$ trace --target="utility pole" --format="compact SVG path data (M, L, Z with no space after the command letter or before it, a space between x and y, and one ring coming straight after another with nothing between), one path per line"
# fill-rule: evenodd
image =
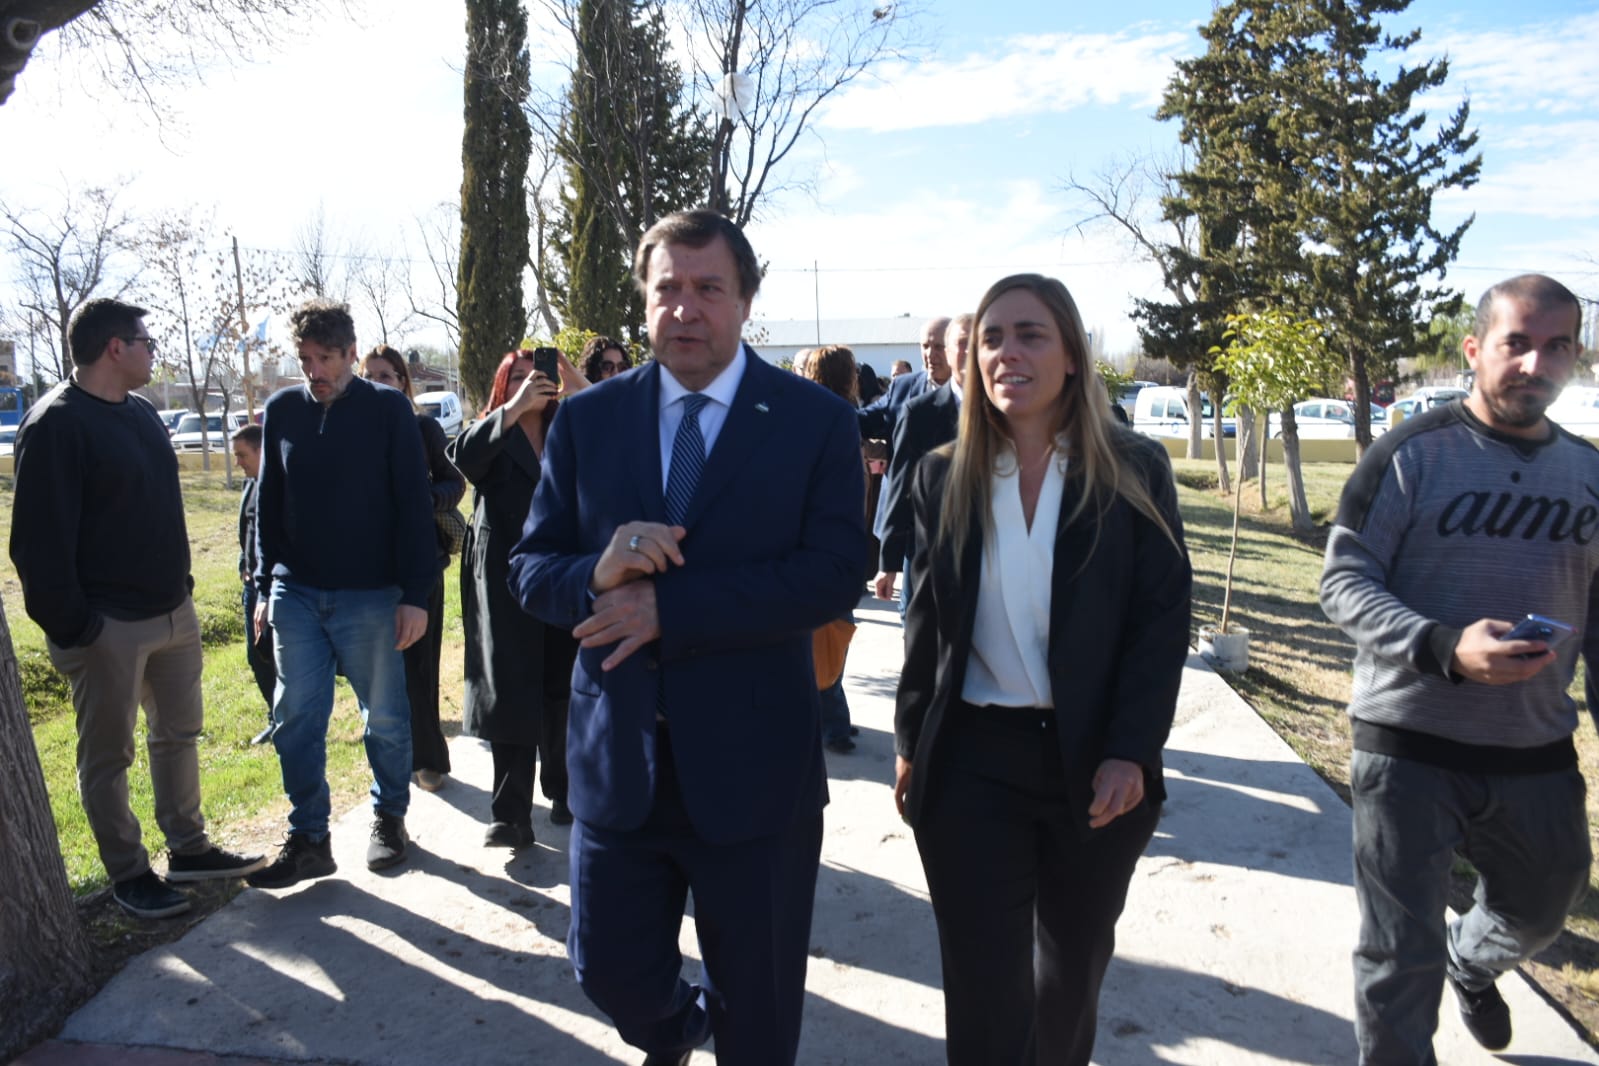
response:
M232 238L232 252L235 268L240 326L240 347L242 355L242 381L247 416L253 423L255 414L249 351L250 329L245 309L239 248L236 234Z

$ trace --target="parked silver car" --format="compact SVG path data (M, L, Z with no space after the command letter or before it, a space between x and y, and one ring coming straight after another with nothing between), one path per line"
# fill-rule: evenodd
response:
M192 413L183 415L177 423L172 436L172 442L176 451L198 453L206 448L205 440L209 439L209 451L226 453L230 449L229 440L232 433L246 424L247 416L242 412L231 412L225 416L218 414L203 416Z

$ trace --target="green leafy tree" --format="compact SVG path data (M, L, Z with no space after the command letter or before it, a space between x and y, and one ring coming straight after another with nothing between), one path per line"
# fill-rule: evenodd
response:
M522 277L528 261L528 220L525 187L531 136L523 105L528 93L529 66L526 17L519 0L467 0L467 50L464 79L463 167L457 313L462 387L477 406L489 393L495 368L503 354L526 330Z
M1329 377L1337 373L1338 361L1326 343L1322 327L1314 321L1298 319L1283 310L1272 310L1228 317L1225 337L1227 345L1215 351L1217 367L1229 376L1235 404L1246 404L1262 414L1275 411L1280 415L1292 521L1296 531L1309 532L1312 525L1304 488L1297 430L1291 405L1324 386ZM1262 472L1268 434L1263 431L1260 435ZM1266 484L1262 475L1262 502ZM1231 569L1229 560L1229 592Z
M1263 414L1277 408L1282 411L1285 466L1289 471L1290 505L1294 528L1307 532L1311 526L1299 463L1297 431L1293 422L1292 404L1309 386L1318 366L1324 369L1331 363L1318 327L1312 321L1296 320L1279 310L1228 318L1227 347L1214 352L1218 364L1231 377L1236 402L1248 404ZM1230 621L1232 591L1239 536L1243 477L1239 477L1234 493L1234 519L1224 585L1224 596L1219 631L1227 634ZM1267 420L1262 416L1261 460L1263 500Z

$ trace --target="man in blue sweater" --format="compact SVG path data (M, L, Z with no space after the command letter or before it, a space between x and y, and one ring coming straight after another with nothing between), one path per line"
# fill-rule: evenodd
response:
M273 736L291 809L289 833L276 861L248 879L256 887L279 888L335 872L329 836L330 796L325 774L327 724L332 710L335 666L347 677L361 705L366 750L373 772L374 821L367 856L369 869L387 868L405 859L407 838L404 826L412 761L409 707L401 651L421 637L426 627L426 599L436 577L434 524L424 448L411 405L401 392L357 377L355 328L346 305L319 299L302 304L290 318L306 386L280 391L266 403L258 507L257 586L264 602L256 611L257 630L270 619L278 677Z

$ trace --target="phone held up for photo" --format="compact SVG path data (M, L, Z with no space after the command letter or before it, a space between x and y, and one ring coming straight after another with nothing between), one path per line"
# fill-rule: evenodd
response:
M1574 628L1568 624L1535 614L1529 614L1499 639L1506 640L1537 640L1545 642L1551 652L1574 633ZM1532 653L1517 656L1521 658L1532 658Z
M542 373L553 383L559 385L561 381L559 374L559 350L554 347L536 347L533 352L533 363L535 371Z

